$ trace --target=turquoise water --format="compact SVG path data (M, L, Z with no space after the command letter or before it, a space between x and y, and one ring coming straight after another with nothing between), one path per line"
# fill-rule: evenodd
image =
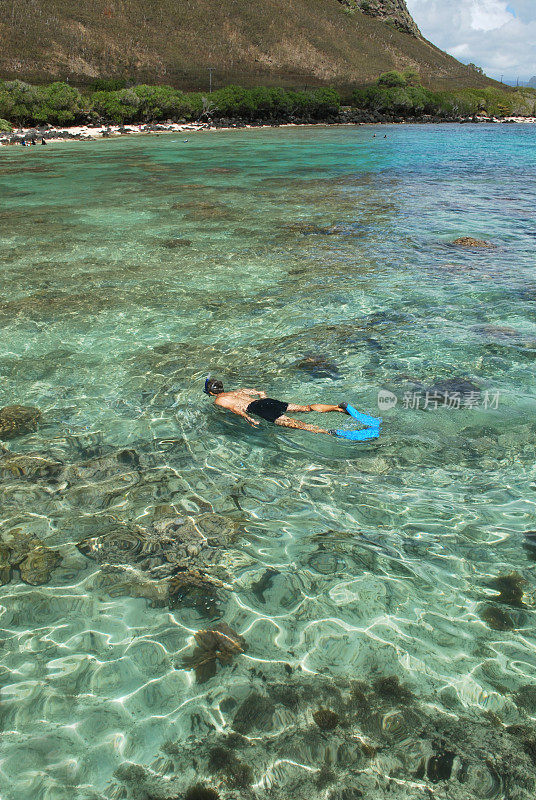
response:
M197 781L227 798L507 798L529 800L536 787L536 638L534 623L536 381L535 130L533 126L446 126L306 128L200 133L184 139L171 135L0 150L1 301L0 405L36 405L43 414L38 430L3 443L13 453L48 459L39 470L31 460L0 461L1 537L5 547L49 547L59 555L40 581L24 582L16 563L2 571L0 678L0 797L4 800L143 800L181 797ZM252 386L297 402L350 402L385 419L381 439L360 445L262 424L258 430L215 408L200 390L209 371L230 387ZM480 391L473 407L413 409L409 400L445 379L468 380ZM208 675L191 669L195 633L225 622L230 628L232 658L209 659ZM495 248L467 250L450 245L460 235L488 240ZM391 391L399 401L390 411L378 412L378 391ZM327 428L350 423L330 414Z

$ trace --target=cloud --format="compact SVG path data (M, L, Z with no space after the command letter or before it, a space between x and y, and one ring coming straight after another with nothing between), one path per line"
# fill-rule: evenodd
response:
M482 67L489 76L499 78L503 75L505 80L526 80L536 74L536 3L532 0L407 0L408 7L425 37L463 62L472 62Z

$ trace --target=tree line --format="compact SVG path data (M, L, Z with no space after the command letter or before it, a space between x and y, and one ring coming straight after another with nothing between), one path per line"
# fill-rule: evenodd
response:
M59 82L38 86L18 80L0 82L0 130L9 130L13 126L27 126L113 123L118 124L160 122L169 120L206 121L232 118L250 121L330 120L339 115L343 103L364 114L392 117L416 118L425 115L445 119L473 116L479 114L500 117L515 115L530 116L536 114L536 91L532 89L502 90L497 88L469 89L435 92L423 87L416 72L409 70L403 72L392 71L382 74L374 85L356 89L350 98L343 98L335 89L323 88L295 91L274 87L243 88L231 85L208 94L197 92L186 93L167 85L128 85L123 80L98 80L87 90L81 91L67 83Z

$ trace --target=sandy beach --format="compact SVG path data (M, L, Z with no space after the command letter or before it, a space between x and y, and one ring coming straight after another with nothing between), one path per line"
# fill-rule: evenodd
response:
M265 127L295 127L298 123L283 123L277 126L268 124L260 125L253 125L249 123L241 123L231 126L223 126L205 122L185 123L166 122L162 123L100 125L96 126L83 125L64 127L50 127L44 128L28 127L16 128L11 132L0 133L0 145L20 144L23 139L30 143L33 138L39 144L43 138L47 143L67 140L88 141L134 134L187 133L215 130L227 130L236 127L254 128ZM536 117L508 117L503 119L483 117L477 117L476 123L511 124L536 124ZM388 124L416 124L409 121L401 123L392 123L374 122L357 124L379 125ZM333 124L352 125L357 123L331 123ZM444 122L438 124L453 124Z

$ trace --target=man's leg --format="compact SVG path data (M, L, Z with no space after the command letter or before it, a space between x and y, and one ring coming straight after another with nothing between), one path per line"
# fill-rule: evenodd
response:
M289 403L287 410L288 412L295 413L315 412L320 413L336 412L347 413L340 405L321 404L299 405Z
M315 425L313 425L293 419L284 415L275 420L275 425L296 429L317 433L329 434L329 431L321 428Z
M308 407L310 407L311 411L322 413L336 412L347 413L340 405L318 404L312 404Z

